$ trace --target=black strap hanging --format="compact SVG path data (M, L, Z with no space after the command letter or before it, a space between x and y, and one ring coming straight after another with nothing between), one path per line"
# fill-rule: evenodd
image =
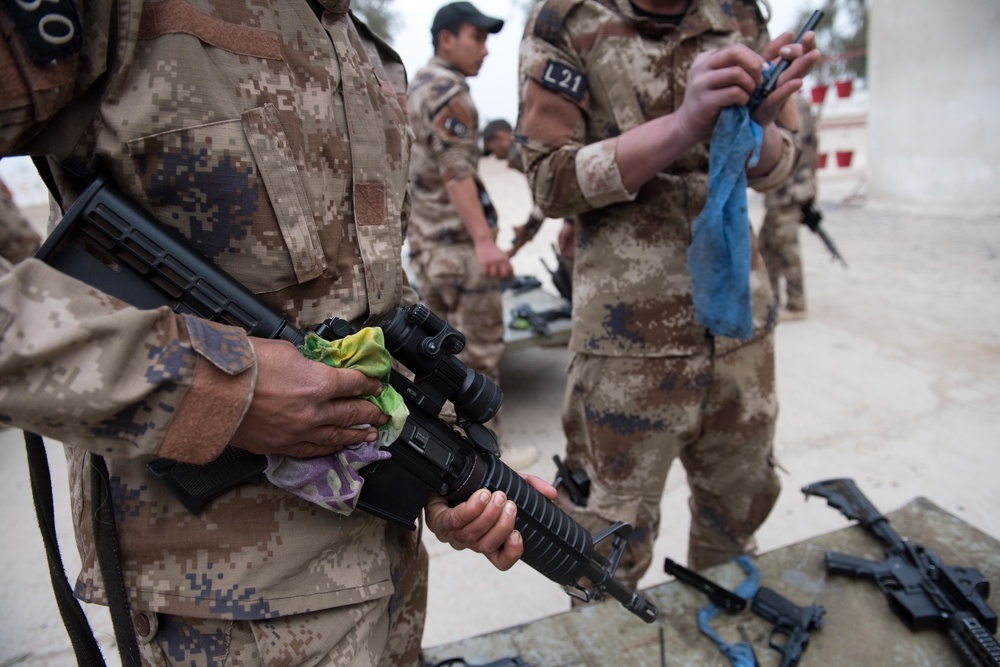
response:
M110 489L109 474L103 457L92 454L88 457L91 463L93 528L98 560L104 582L114 630L123 667L140 667L141 663L137 641L134 633L127 591L125 586L123 569L121 563L119 541Z
M30 476L30 481L36 514L48 562L50 578L58 607L80 667L104 666L105 662L86 617L79 602L75 597L66 575L58 545L55 525L51 478L42 438L37 434L24 432Z
M89 622L67 579L57 540L51 477L42 437L25 431L25 440L33 499L48 563L50 576L57 604L80 667L105 667L106 663L95 639ZM102 457L91 455L93 524L98 560L103 577L120 657L123 667L139 667L141 663L138 647L132 627L131 617L121 564L117 532L109 489L107 466Z

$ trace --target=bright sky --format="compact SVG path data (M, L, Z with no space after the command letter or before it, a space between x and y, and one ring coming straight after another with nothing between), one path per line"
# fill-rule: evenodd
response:
M506 20L502 32L488 38L487 47L490 51L478 76L470 79L472 94L478 108L482 125L495 118L504 118L513 124L517 113L517 56L525 17L514 0L473 0L473 4L483 13ZM391 8L400 16L402 24L396 31L393 42L411 76L430 59L432 52L430 37L430 26L437 9L446 2L417 2L410 0L393 2ZM818 6L820 0L769 0L774 14L769 27L772 36L788 31L795 32L800 27L793 24L802 8Z

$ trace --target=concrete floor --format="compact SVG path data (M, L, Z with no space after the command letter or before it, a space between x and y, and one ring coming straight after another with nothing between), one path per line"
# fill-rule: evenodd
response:
M882 210L856 198L843 202L860 184L860 172L846 172L821 180L820 206L828 229L851 268L832 263L820 241L804 229L801 234L810 318L778 326L777 369L781 406L776 445L784 490L773 513L757 535L763 552L846 526L843 516L815 500L807 504L797 490L808 482L849 475L884 513L920 495L991 535L1000 538L1000 491L995 478L1000 456L1000 220ZM0 533L9 539L0 555L0 665L71 665L70 646L55 608L32 510L19 432L0 431L0 461L7 482L0 486ZM495 572L481 556L453 551L428 534L424 537L431 554L431 584L425 646L434 646L539 618L570 608L562 589L521 563L506 573ZM527 471L551 479L555 469L550 459L564 448L559 419L566 366L572 356L563 348L536 348L508 353L502 364L507 439L535 444L543 454ZM665 556L684 562L687 539L687 486L680 466L671 471L662 504L663 523L652 567L641 583L643 588L667 580L659 565ZM530 204L522 177L489 158L481 167L498 206L507 243L511 226L527 218ZM61 447L50 448L61 543L71 576L78 566L70 528ZM560 225L549 221L539 239L515 258L516 270L548 279L538 257L551 261L550 243ZM103 644L111 645L111 626L103 608L89 609ZM750 198L754 222L762 218L760 197Z

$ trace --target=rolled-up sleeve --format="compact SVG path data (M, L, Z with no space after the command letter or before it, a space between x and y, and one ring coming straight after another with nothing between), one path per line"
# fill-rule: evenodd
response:
M593 208L600 208L624 201L633 201L638 193L630 193L623 184L620 171L616 160L617 138L611 138L582 147L577 153L575 162L577 179L584 197Z
M795 168L798 154L795 141L792 133L786 129L778 127L778 131L783 143L782 153L780 158L768 174L748 179L748 186L759 192L768 192L779 187L790 179Z

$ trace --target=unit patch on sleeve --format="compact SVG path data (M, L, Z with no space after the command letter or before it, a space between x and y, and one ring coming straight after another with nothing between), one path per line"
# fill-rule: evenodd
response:
M444 122L444 129L458 137L464 137L467 132L467 126L461 121L453 116L448 116Z
M545 87L557 92L567 95L578 102L582 101L587 91L588 83L587 77L582 73L563 63L550 59L544 65L538 82Z
M77 53L82 47L82 25L73 0L0 0L0 5L14 23L29 55L35 64L43 66L60 57Z

